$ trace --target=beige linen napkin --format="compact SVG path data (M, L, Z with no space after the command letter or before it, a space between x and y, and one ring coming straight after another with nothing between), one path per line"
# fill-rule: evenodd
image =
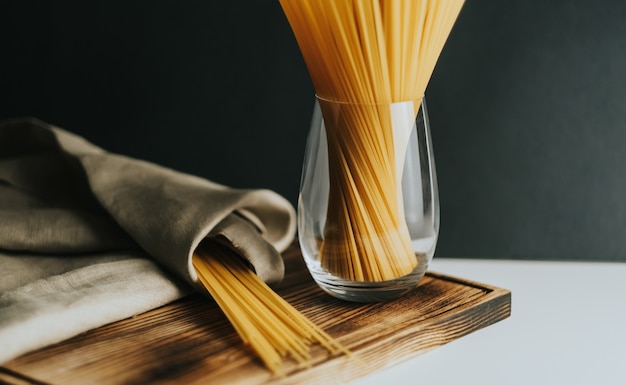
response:
M89 329L163 305L189 292L189 286L197 285L197 278L191 262L191 254L203 239L212 239L229 244L249 261L261 279L271 284L282 280L284 267L279 253L289 245L295 234L295 211L288 201L272 191L235 189L139 160L108 152L71 133L32 118L23 118L0 122L0 363L26 352L65 339Z

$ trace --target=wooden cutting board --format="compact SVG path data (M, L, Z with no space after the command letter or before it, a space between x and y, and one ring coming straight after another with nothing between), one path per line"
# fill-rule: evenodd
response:
M312 348L313 359L311 368L298 367L288 360L283 367L288 377L278 378L267 371L251 351L243 345L227 320L212 299L196 294L149 312L93 330L61 343L21 356L0 367L0 383L19 384L307 384L342 384L401 362L508 317L511 309L510 291L488 285L429 272L415 290L397 300L385 303L363 304L344 302L325 294L310 278L296 244L285 252L286 278L276 291L295 307L352 351L355 357L330 356L320 347Z

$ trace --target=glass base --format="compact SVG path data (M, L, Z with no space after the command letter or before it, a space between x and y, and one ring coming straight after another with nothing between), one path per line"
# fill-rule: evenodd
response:
M310 273L318 286L331 295L340 299L353 302L360 302L364 303L389 301L397 298L408 292L416 287L423 277L428 267L428 261L425 254L415 254L418 261L418 266L408 275L392 280L380 282L366 282L352 281L337 277L322 269L319 262L305 258Z

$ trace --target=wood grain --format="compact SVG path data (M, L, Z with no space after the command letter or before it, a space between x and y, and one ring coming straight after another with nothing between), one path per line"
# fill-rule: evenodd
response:
M361 304L345 302L327 295L314 284L304 265L298 248L295 244L284 253L287 275L276 291L295 307L355 353L353 358L342 356L330 356L320 347L313 347L312 367L302 368L290 361L284 363L285 378L274 377L241 341L212 299L196 294L149 312L93 330L61 343L21 356L0 367L0 383L17 384L201 384L342 384L401 362L508 317L511 309L511 296L509 290L429 272L416 289L399 299L387 303Z

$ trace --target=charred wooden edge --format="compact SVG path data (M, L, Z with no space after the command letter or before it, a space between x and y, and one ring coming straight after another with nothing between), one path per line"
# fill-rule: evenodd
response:
M11 370L4 367L0 366L0 384L3 385L48 385L48 383L43 382L36 380L32 378Z

